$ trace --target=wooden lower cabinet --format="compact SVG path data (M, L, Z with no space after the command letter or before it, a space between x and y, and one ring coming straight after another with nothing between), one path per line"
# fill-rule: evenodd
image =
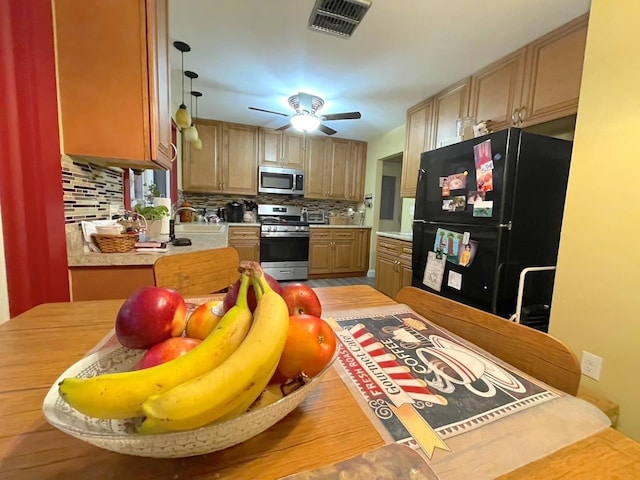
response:
M73 267L69 269L70 274L72 301L96 300L119 299L125 299L142 286L154 285L153 265L137 265L135 266Z
M315 278L349 276L365 276L368 269L370 228L312 228L310 234L309 257L309 278Z
M236 249L238 253L240 261L247 260L259 262L260 260L260 227L256 226L230 226L228 234L228 245Z
M411 285L412 277L412 242L385 237L378 237L377 244L375 279L375 288L390 297L394 299L401 288Z

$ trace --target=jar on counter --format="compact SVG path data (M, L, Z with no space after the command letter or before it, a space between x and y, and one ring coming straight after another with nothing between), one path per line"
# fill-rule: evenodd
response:
M183 223L189 223L193 221L193 212L188 210L184 210L180 212L180 222ZM192 207L192 204L189 202L184 202L179 206L182 207Z

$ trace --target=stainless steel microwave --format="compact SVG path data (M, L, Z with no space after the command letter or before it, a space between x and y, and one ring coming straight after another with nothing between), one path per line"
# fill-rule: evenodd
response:
M258 189L259 193L285 194L290 195L304 195L304 172L301 170L267 166L259 166L259 187Z

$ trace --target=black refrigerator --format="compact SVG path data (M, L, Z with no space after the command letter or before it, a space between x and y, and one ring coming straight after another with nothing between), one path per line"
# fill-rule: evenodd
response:
M421 157L413 225L412 285L505 318L510 318L515 312L520 274L524 268L555 266L557 257L572 147L572 142L528 133L516 128L501 131L423 153ZM529 312L533 324L537 314L547 323L553 287L554 269L529 275L526 282L523 313Z

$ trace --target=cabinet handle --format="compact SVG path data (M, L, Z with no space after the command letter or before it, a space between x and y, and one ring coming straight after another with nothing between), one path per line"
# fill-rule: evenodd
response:
M518 119L517 121L519 111L520 110L516 108L513 112L512 115L511 120L512 118L512 125L514 125L514 126L518 124Z
M175 144L171 143L170 144L171 149L172 147L173 153L173 154L170 160L171 164L172 163L177 159L177 148Z
M526 112L526 107L522 107L518 112L519 124L523 124L522 123L525 117L524 113Z

